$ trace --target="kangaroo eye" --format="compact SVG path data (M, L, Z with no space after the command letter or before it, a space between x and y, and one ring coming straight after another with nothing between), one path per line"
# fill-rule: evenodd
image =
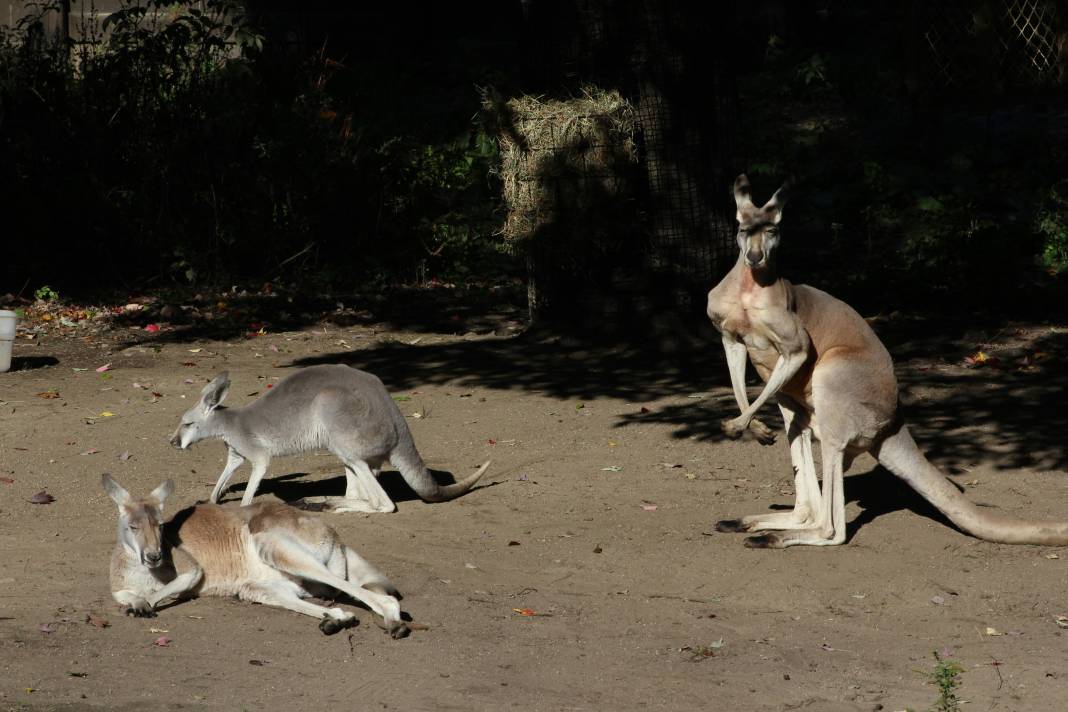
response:
M129 525L129 529L132 531L139 531L140 527L137 525Z

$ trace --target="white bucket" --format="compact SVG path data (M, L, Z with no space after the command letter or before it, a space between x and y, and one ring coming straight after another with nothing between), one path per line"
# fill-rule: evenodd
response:
M0 373L8 371L11 365L13 344L15 337L17 316L15 312L3 310L0 310Z

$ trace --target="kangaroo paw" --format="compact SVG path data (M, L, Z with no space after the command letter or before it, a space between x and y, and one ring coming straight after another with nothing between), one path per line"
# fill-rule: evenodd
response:
M728 519L718 521L715 526L716 531L730 533L745 532L749 530L743 523L741 519Z
M345 629L357 626L359 623L359 618L352 616L344 619L339 619L331 617L325 617L320 620L319 627L322 632L326 635L333 635Z
M141 618L152 618L157 617L157 613L150 607L131 607L125 610L126 615Z
M742 424L736 419L725 419L720 422L720 425L723 432L728 438L737 439L743 435L747 428L747 426Z
M333 635L341 631L343 628L342 622L331 618L322 618L319 624L320 630L326 635Z
M770 445L774 443L776 439L776 435L775 431L765 425L757 419L753 419L749 424L749 430L753 433L757 440L763 445Z
M745 539L744 543L746 547L763 549L768 548L783 548L779 537L775 534L769 533L749 537Z
M391 624L388 631L392 639L401 639L406 637L410 634L411 630L407 624L399 620L398 622Z

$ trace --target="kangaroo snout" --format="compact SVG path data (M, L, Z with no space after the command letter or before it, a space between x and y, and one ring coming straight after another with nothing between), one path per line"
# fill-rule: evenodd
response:
M170 444L176 448L183 449L182 447L180 435L175 432L169 440Z
M142 551L142 561L148 568L157 568L161 563L163 558L162 551L158 550L146 550Z
M764 262L766 258L766 256L763 250L751 249L745 253L745 260L748 266L753 267L758 266Z

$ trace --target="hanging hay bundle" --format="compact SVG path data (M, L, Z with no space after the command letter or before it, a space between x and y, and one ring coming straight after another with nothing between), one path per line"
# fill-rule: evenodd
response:
M589 87L579 96L566 100L547 100L539 97L523 96L504 101L487 94L483 106L494 120L501 149L501 174L504 198L508 211L502 233L513 250L535 237L538 242L578 239L595 243L600 235L619 234L614 225L622 221L628 211L620 208L629 190L628 177L636 163L634 109L618 92ZM633 229L633 216L629 216L629 231Z

